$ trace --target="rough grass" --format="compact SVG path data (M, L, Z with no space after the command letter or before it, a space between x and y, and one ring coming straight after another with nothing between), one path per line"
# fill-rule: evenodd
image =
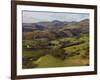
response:
M51 42L52 44L61 45L59 41L64 41L64 42L66 41L70 43L77 41L78 42L83 41L85 42L80 44L67 47L62 48L66 51L65 52L67 55L64 60L62 60L52 55L51 55L50 51L46 50L49 52L44 51L47 49L31 49L23 48L23 52L21 53L23 53L23 57L27 58L28 57L36 56L37 57L41 55L42 54L46 53L46 55L40 57L36 60L35 61L33 60L30 62L29 62L31 65L34 64L32 65L36 64L36 67L33 68L42 68L57 67L66 67L81 66L85 66L89 65L89 54L86 53L88 53L87 51L89 47L89 43L88 40L89 40L87 36L85 36L81 35L83 36L77 39L78 38L70 38L72 37L68 38L65 38L57 40L52 40ZM30 44L33 42L28 40L26 42L25 40L25 45ZM56 51L55 53L57 53Z
M89 60L87 59L82 59L81 56L75 56L67 58L63 61L50 55L46 55L40 58L36 61L34 62L33 60L33 65L34 63L38 65L37 68L43 68L56 67L64 67L64 66L68 67L71 66L69 67L76 66L86 66L87 65Z
M32 57L33 55L37 55L43 52L39 49L38 50L32 49L23 49L23 53L22 51L23 55L23 57Z
M84 50L88 48L88 44L87 43L83 43L83 44L73 46L67 47L64 48L65 52L68 53L73 53L77 52L82 53L84 51L86 51Z
M36 61L34 62L33 60L33 64L34 63L38 65L37 67L39 68L46 67L59 67L63 65L61 60L54 57L50 55L46 55L40 58Z

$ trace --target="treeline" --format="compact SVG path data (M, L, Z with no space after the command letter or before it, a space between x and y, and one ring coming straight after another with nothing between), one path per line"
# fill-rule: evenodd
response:
M80 29L66 29L64 30L60 30L54 31L56 30L52 31L48 30L42 31L37 30L32 32L23 32L23 40L31 40L36 39L45 38L49 40L52 40L66 37L78 37L82 34L87 34L87 32L85 32Z

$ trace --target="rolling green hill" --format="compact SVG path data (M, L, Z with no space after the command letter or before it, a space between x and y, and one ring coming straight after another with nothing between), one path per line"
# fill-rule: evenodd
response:
M22 66L24 69L27 68L41 68L58 67L65 67L82 66L88 66L89 64L89 21L90 20L86 19L79 22L65 22L57 21L48 22L30 23L26 24L28 23L23 24L23 33L22 50Z

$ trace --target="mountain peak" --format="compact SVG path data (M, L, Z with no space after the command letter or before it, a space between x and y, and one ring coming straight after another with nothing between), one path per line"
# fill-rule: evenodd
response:
M55 20L51 22L56 26L63 26L65 24L63 22L58 20Z

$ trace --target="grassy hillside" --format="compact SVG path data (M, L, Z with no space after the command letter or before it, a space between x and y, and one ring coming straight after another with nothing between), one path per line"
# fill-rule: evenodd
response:
M31 29L34 31L29 31L23 32L23 36L22 47L23 47L22 54L22 63L23 63L22 67L25 68L40 68L57 67L65 67L82 66L88 66L89 64L89 34L88 30L89 30L88 20L82 20L84 21L76 22L67 22L66 24L62 22L56 21L51 24L48 22L42 23L44 22L38 23L33 26L34 29ZM30 29L32 27L30 26L34 24L24 24L25 28L24 26L25 30L29 26ZM43 29L40 30L40 26L41 24ZM37 24L38 25L38 29L37 30L37 26L36 28ZM58 24L61 24L60 27ZM49 25L49 28L46 26ZM56 25L56 29L54 26ZM55 24L56 22L57 24ZM45 28L44 26L45 24Z

